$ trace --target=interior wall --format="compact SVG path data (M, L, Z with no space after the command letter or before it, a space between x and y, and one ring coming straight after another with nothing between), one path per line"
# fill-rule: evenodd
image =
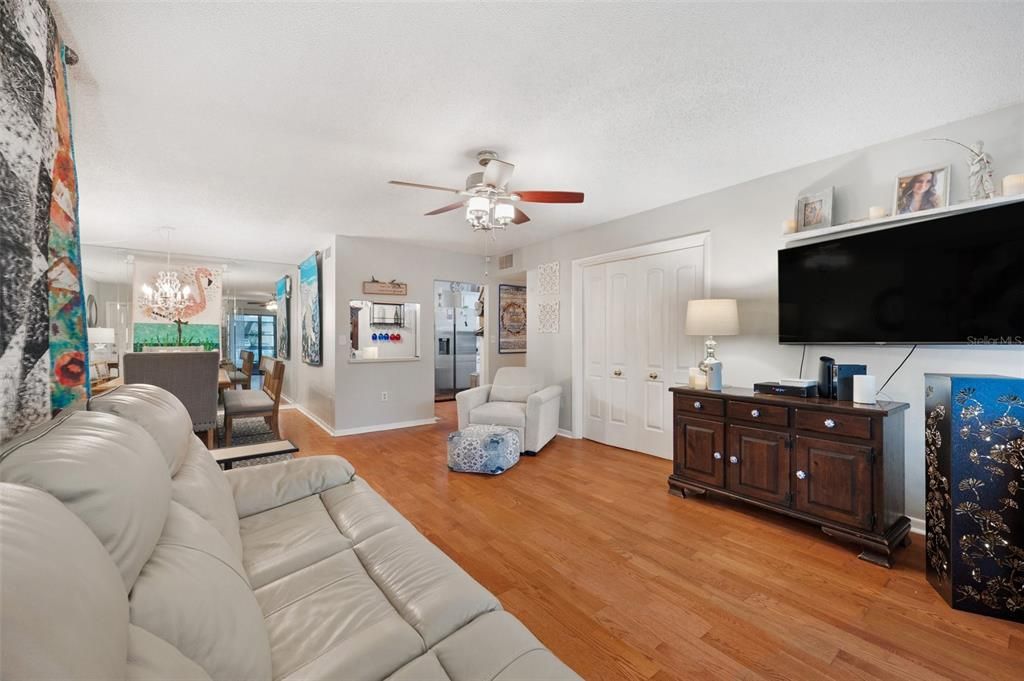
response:
M571 430L571 262L576 259L699 232L710 232L711 296L738 298L741 336L718 338L726 385L751 386L754 382L798 375L802 347L777 344L777 251L782 247L781 222L793 216L796 197L834 185L833 224L839 224L867 216L868 206L881 205L891 211L895 176L907 170L951 164L951 204L968 198L965 152L952 144L925 140L934 137L947 137L967 143L982 139L993 158L996 182L1007 174L1024 172L1024 105L1017 105L834 158L790 170L582 230L523 248L520 255L528 272L528 301L535 299L537 265L556 260L560 262L560 331L556 334L537 334L535 305L528 306L528 366L544 370L549 380L563 386L560 427ZM929 372L990 373L1024 376L1024 347L931 346L919 348L885 390L890 399L911 403L906 416L906 495L908 516L922 518L924 505L924 373ZM865 363L881 384L908 352L908 347L842 346L808 346L803 376L815 378L817 358L825 353L844 363Z
M323 256L321 266L322 288L321 294L322 366L312 366L303 362L301 356L301 311L298 278L298 263L290 274L292 278L290 337L291 357L285 361L285 375L282 394L290 402L295 404L329 430L335 429L336 345L335 340L339 307L336 303L337 260L335 238L326 236L318 248ZM344 314L348 315L347 298L344 305ZM348 329L346 320L345 334Z
M335 429L342 432L393 425L430 422L434 417L433 290L435 280L448 280L485 284L483 257L430 249L411 244L371 238L337 236L335 243L337 278L334 295L338 305L338 332L333 344L337 349ZM382 302L419 303L421 312L420 359L397 362L349 362L349 333L348 300L366 300ZM370 296L362 293L362 283L372 276L383 281L397 280L408 284L408 296ZM382 392L388 392L388 401L382 400Z

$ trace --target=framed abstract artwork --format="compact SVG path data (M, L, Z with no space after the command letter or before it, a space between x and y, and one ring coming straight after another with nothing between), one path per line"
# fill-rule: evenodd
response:
M525 353L527 349L527 313L526 298L527 290L525 286L499 284L498 310L498 353L503 354L512 354Z
M277 358L285 360L290 359L290 312L291 276L285 276L276 282L275 298L277 305L277 312L275 324L276 334Z
M320 254L316 253L299 264L301 347L301 358L304 363L315 366L321 366L323 361L322 354L321 289Z

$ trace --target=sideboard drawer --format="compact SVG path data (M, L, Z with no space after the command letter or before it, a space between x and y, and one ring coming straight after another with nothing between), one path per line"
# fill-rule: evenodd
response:
M675 400L675 411L682 412L715 416L723 416L725 412L724 405L724 400L719 398L699 396L681 395L676 395Z
M816 411L796 408L795 425L798 429L864 439L870 439L872 435L871 417L851 415L841 413Z
M727 417L748 421L780 426L788 426L788 408L784 406L753 403L730 400L727 407Z

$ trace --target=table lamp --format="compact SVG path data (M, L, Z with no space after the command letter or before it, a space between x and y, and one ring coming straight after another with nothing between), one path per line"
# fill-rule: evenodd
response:
M685 325L685 334L693 336L706 336L705 347L705 356L698 366L707 375L707 390L722 390L722 365L716 354L716 343L714 336L738 335L739 331L737 303L735 299L698 299L688 301Z

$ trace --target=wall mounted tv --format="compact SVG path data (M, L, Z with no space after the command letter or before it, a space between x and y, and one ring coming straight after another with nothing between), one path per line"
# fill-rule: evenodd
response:
M779 339L781 343L844 344L1024 344L1024 202L1012 202L934 218L872 232L779 250Z

